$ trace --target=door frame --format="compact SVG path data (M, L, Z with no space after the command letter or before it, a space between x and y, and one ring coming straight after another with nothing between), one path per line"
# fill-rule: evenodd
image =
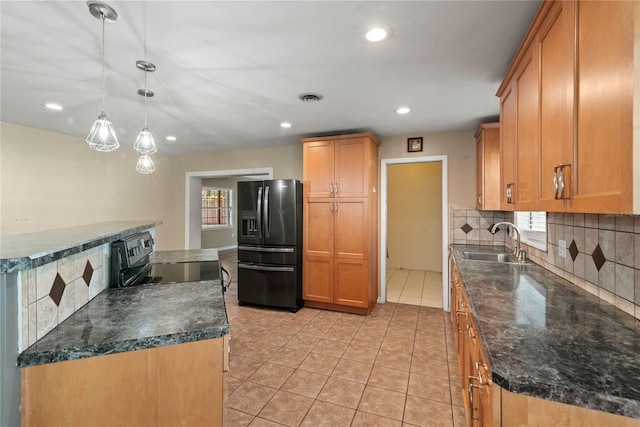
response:
M387 183L388 165L397 164L424 163L433 162L442 162L441 180L442 184L442 300L443 311L450 311L449 280L448 257L449 236L448 211L448 155L440 155L438 156L408 157L398 158L381 159L380 203L380 248L379 271L380 293L377 303L386 303L386 271L387 235Z
M239 169L206 171L194 171L185 173L185 249L201 249L201 240L202 222L201 211L202 189L202 178L220 178L259 175L267 179L273 179L273 167L267 167L265 168Z

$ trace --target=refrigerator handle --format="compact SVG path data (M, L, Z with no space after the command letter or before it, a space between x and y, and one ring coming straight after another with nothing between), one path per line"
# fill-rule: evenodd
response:
M265 238L269 238L270 236L270 231L269 198L269 186L265 186L264 205L264 219L263 217L265 233Z
M259 187L258 189L257 202L256 212L257 216L257 221L258 237L262 239L262 197L263 187Z

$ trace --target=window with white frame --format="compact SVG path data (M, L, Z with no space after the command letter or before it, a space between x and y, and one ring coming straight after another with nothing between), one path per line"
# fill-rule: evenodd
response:
M547 252L547 223L546 212L539 212L523 211L521 212L515 212L515 222L521 233L521 241L526 244Z
M210 229L213 228L229 228L233 227L232 218L232 189L228 188L208 187L202 187L202 228Z

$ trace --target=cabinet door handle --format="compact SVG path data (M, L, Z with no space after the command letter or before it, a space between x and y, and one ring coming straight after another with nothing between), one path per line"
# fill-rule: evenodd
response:
M555 195L555 199L567 199L565 192L566 190L566 182L564 173L564 169L566 166L570 166L570 164L562 164L562 163L554 166L554 177ZM558 196L558 192L560 193Z
M561 165L559 172L560 172L559 184L560 186L560 199L565 199L565 187L564 170L564 166L566 165Z
M465 325L467 326L467 333L468 337L474 339L472 338L476 338L474 334L473 336L471 329L471 325L469 324Z
M473 387L477 388L479 387L475 385L470 382L469 381L468 388L469 406L471 417L474 420L479 421L481 417L477 416L474 416L474 412L479 410L478 409L477 407L474 407L473 396ZM469 380L474 379L476 378L474 377L469 376Z
M331 194L334 194L334 184L332 183L330 183L330 190Z
M334 186L335 193L333 194L337 194L339 189L337 181L334 185Z
M506 195L507 199L507 203L511 204L513 203L512 198L513 200L513 193L512 186L516 184L514 183L508 183L507 186Z
M478 196L478 205L481 206L482 204L482 193L479 193Z
M330 207L330 211L333 212L334 212L333 202L330 202L329 207Z
M335 208L335 212L338 212L339 205L338 202L335 202L334 204Z

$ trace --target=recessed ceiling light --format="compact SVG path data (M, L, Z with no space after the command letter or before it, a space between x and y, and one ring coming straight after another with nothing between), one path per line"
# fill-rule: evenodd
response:
M368 41L373 42L379 42L389 38L390 34L390 32L383 28L373 28L367 32L365 36Z
M174 136L168 135L170 136L166 136L166 140L171 141L175 141L178 139Z
M283 122L279 125L283 128L291 128L292 126L292 124L288 122Z
M410 108L406 107L400 107L395 110L394 111L398 114L406 114L410 112Z
M63 108L61 105L54 103L46 103L45 106L48 109L59 111L64 109Z

